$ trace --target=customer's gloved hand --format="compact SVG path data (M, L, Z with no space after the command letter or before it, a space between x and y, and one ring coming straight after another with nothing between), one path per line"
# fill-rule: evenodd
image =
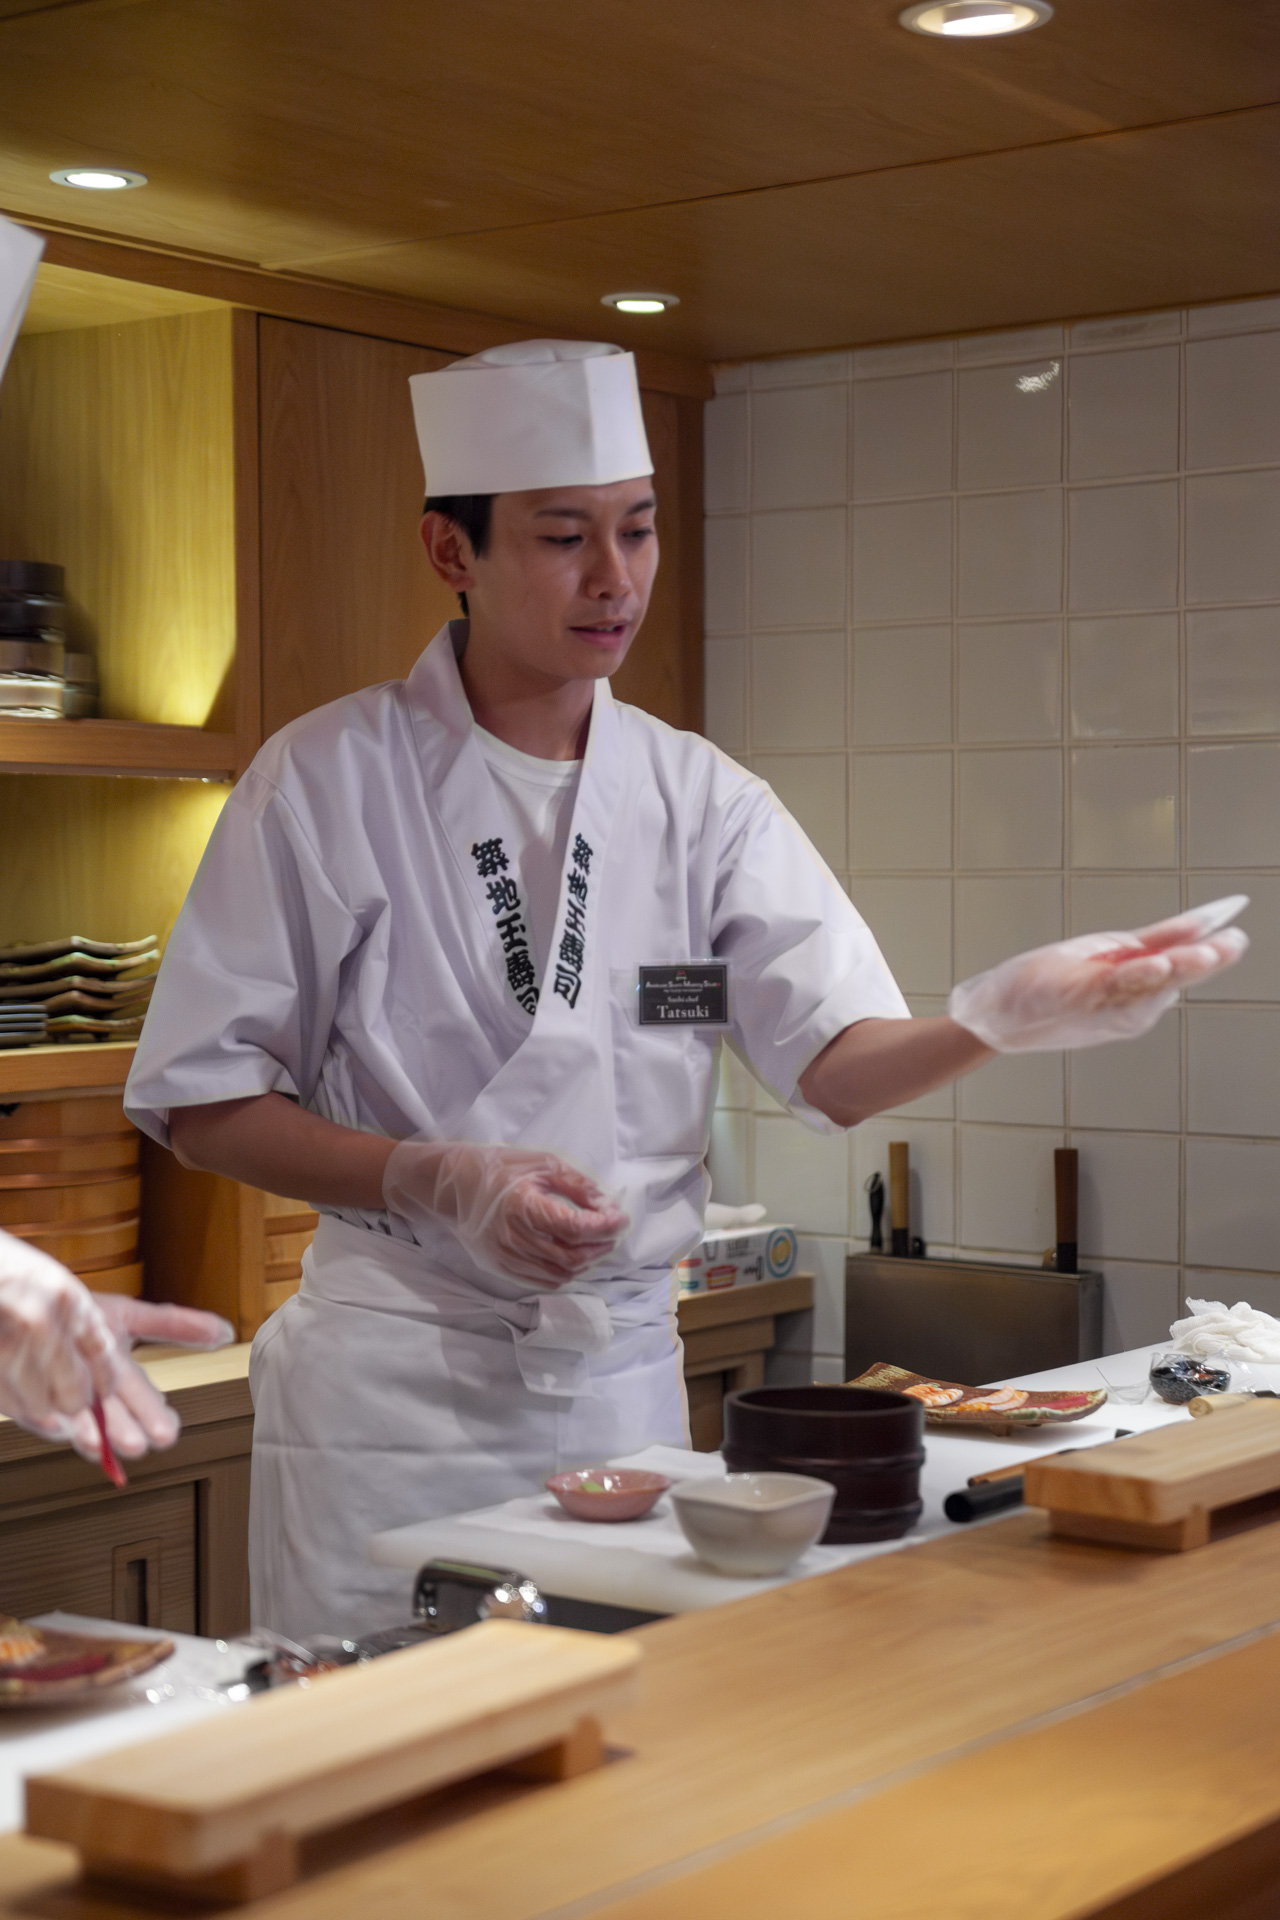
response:
M629 1224L627 1215L592 1177L558 1155L498 1145L406 1140L394 1147L384 1173L383 1192L388 1208L412 1224L445 1223L483 1270L510 1279L558 1287L609 1257Z
M998 1052L1043 1051L1085 1047L1144 1034L1176 1000L1180 992L1241 959L1250 942L1242 930L1227 925L1248 903L1248 896L1232 896L1134 932L1087 935L1026 952L954 987L947 1006L951 1019Z
M127 1355L134 1338L211 1348L223 1345L236 1337L226 1322L213 1315L109 1295L92 1295L74 1275L18 1238L0 1232L0 1411L44 1438L69 1441L87 1460L100 1458L100 1440L92 1404L100 1399L112 1448L126 1457L138 1457L152 1447L172 1446L181 1425L163 1397Z

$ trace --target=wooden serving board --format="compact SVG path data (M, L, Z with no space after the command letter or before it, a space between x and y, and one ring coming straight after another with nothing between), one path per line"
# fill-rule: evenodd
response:
M1262 1401L1233 1411L1230 1417L1170 1425L1098 1447L1027 1463L1024 1472L1024 1502L1048 1509L1055 1534L1106 1543L1179 1551L1203 1545L1225 1533L1280 1517L1280 1402Z
M261 1695L217 1719L26 1782L26 1831L77 1848L85 1871L117 1880L230 1901L256 1898L290 1884L298 1874L298 1840L477 1773L518 1762L531 1778L564 1779L601 1763L601 1719L632 1704L641 1652L634 1639L492 1620L434 1642L320 1676L303 1686Z

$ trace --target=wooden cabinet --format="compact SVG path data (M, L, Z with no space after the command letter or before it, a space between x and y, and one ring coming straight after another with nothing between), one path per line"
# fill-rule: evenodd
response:
M431 571L417 537L422 480L406 380L517 332L512 326L355 294L330 295L111 246L51 239L25 328L0 395L0 555L66 565L72 638L98 658L103 717L89 721L0 721L0 946L78 931L111 940L169 933L232 781L267 734L304 711L364 685L403 674L455 605ZM143 1153L142 1236L145 1291L222 1310L247 1337L292 1288L310 1221L305 1210L184 1169L147 1143ZM701 725L701 415L708 374L692 363L640 356L643 401L655 461L663 558L648 621L615 683L617 693L681 727Z
M183 1431L175 1448L127 1465L129 1489L117 1492L94 1467L62 1447L53 1447L0 1418L0 1612L23 1616L59 1609L172 1630L227 1637L248 1627L247 1529L252 1411L248 1390L246 1348L233 1348L216 1355L188 1355L152 1360L147 1368L183 1419Z
M728 1393L763 1385L765 1355L775 1346L777 1315L811 1310L813 1303L813 1276L796 1273L784 1279L686 1296L679 1301L678 1324L684 1348L684 1367L692 1446L701 1452L718 1450L723 1438L723 1400Z

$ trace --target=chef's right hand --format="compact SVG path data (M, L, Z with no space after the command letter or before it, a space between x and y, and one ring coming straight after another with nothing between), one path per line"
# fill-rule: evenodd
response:
M509 1279L556 1287L583 1274L611 1254L629 1224L625 1213L589 1175L556 1154L490 1144L400 1141L387 1160L382 1192L389 1208L412 1224L444 1222L483 1269Z
M95 1395L105 1401L115 1388L121 1354L104 1316L82 1283L53 1260L14 1236L0 1233L0 1410L28 1429L50 1438L67 1438L74 1417L91 1407Z
M162 1395L128 1356L134 1339L160 1340L210 1350L234 1340L234 1330L216 1315L110 1295L92 1295L72 1273L19 1238L0 1232L0 1411L45 1439L67 1441L86 1459L98 1461L102 1449L92 1403L100 1401L113 1450L133 1459L153 1448L173 1445L180 1423Z

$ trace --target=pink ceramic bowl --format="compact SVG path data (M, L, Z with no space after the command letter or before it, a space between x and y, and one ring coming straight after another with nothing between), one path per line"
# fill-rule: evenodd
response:
M564 1510L574 1518L594 1522L620 1522L634 1520L646 1515L672 1483L661 1474L637 1469L588 1468L552 1476L545 1484Z

